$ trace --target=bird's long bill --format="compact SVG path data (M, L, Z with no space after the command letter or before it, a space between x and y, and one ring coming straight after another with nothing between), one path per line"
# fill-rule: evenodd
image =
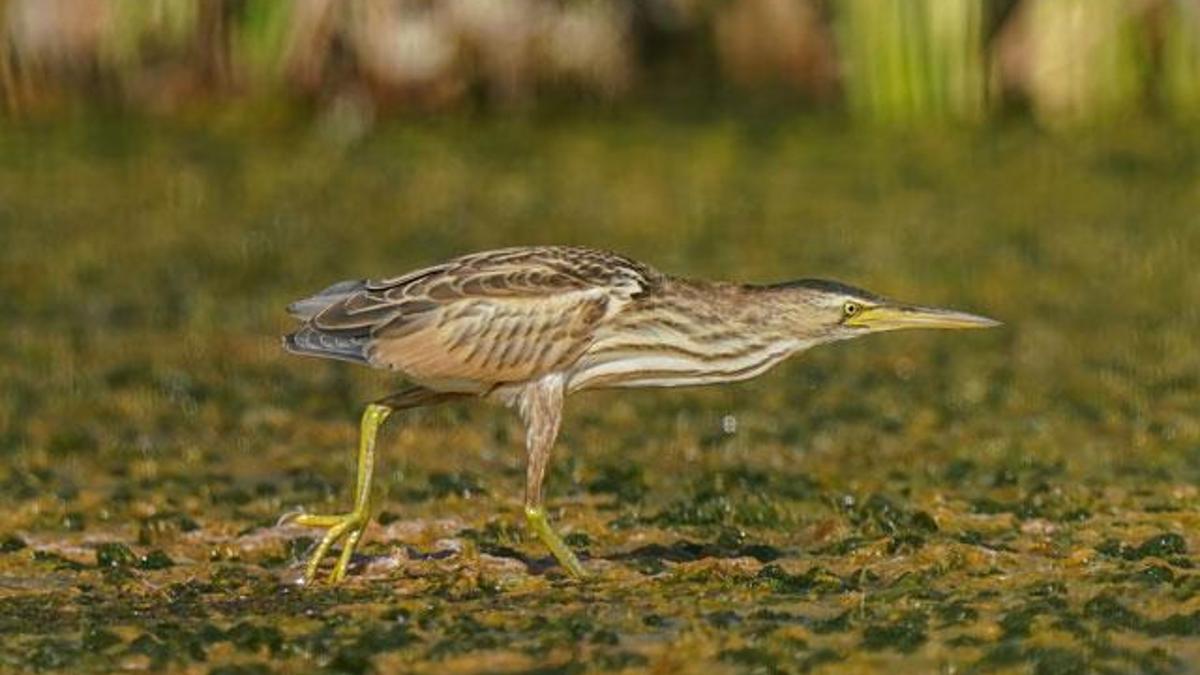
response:
M866 308L857 315L846 321L847 325L866 328L872 331L885 331L922 328L943 329L963 329L984 328L997 326L1001 323L986 317L948 309L896 304L889 304Z

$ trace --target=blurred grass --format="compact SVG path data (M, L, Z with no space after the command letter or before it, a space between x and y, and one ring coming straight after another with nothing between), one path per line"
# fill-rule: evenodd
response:
M1200 21L1192 0L843 0L742 0L736 3L663 0L650 7L607 0L585 3L517 0L499 5L471 0L276 3L257 0L7 0L0 4L0 96L9 117L40 117L97 103L174 116L220 116L214 108L272 106L363 116L362 124L412 111L478 110L509 113L571 101L579 108L612 101L657 102L686 91L697 109L750 90L791 106L849 112L854 119L884 125L939 126L979 122L1020 110L1048 128L1121 124L1130 119L1160 116L1191 124L1200 85Z
M852 111L869 119L895 124L927 123L940 120L979 121L985 112L984 19L987 4L971 0L924 0L897 3L866 0L850 0L835 4L848 103Z
M373 660L396 667L475 671L577 662L666 669L834 663L852 668L1075 664L1165 672L1196 657L1196 481L1200 479L1200 314L1193 252L1200 249L1200 138L1178 130L1130 126L1119 135L1051 137L1021 126L990 133L851 133L831 120L716 114L676 119L634 110L586 119L449 117L387 125L359 144L331 145L319 132L94 121L6 127L0 135L0 573L0 656L9 667L112 668L245 664L361 670ZM754 382L710 389L583 394L572 401L547 490L563 524L601 577L590 587L559 582L519 529L520 431L512 414L477 404L421 413L389 426L380 471L385 517L367 536L371 565L344 590L296 590L286 583L307 543L297 531L271 527L284 510L341 508L348 493L358 406L397 385L391 375L287 356L277 347L287 302L338 279L391 274L480 248L544 242L589 244L623 251L673 273L757 282L826 275L902 298L984 312L1007 324L986 334L898 334L819 349Z
M287 44L287 36L292 18L290 5L269 0L247 0L242 10L241 19L235 27L231 58L236 63L245 63L249 82L265 94L280 86L282 62Z
M1126 119L1146 101L1151 56L1145 36L1147 28L1142 16L1145 9L1121 0L1065 0L1061 2L1035 2L1027 5L1030 50L1029 89L1035 110L1040 118L1052 124L1078 124L1082 122ZM1188 31L1184 24L1175 24L1180 32Z
M1177 2L1170 5L1166 13L1164 43L1162 60L1164 73L1162 91L1165 109L1182 118L1193 119L1200 115L1200 8L1195 3Z
M113 0L109 5L111 16L101 48L102 60L117 70L133 73L149 65L173 58L177 59L189 50L197 30L198 4L190 0ZM68 16L65 21L73 20Z

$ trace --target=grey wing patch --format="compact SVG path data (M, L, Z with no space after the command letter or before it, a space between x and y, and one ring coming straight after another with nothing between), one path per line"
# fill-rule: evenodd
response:
M345 300L365 289L368 283L364 280L346 280L334 284L311 296L292 303L287 307L288 313L297 319L304 321L310 320L328 307Z

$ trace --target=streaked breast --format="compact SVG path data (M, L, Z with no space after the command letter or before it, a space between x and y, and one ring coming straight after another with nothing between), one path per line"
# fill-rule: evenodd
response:
M707 317L702 322L684 312L660 308L650 315L614 322L596 335L594 341L570 370L570 389L574 391L590 388L615 387L687 386L742 380L757 376L805 345L787 337L740 330L738 326Z

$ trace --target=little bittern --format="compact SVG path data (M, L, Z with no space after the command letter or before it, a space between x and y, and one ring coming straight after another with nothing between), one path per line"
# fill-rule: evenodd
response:
M621 255L580 247L512 247L469 255L393 278L340 282L287 308L303 325L284 339L285 349L294 353L348 361L395 371L414 386L368 405L362 417L354 507L349 513L334 515L301 514L292 518L295 523L327 530L306 567L306 581L312 581L325 554L338 540L345 540L330 580L343 579L354 550L368 522L375 439L379 427L392 412L467 397L486 398L516 409L525 424L527 463L524 510L528 525L570 574L584 576L584 568L547 522L541 486L559 427L564 396L580 390L608 387L684 386L736 381L754 377L791 355L820 344L905 328L978 328L998 325L988 318L950 310L902 304L842 283L809 279L770 285L719 283L672 277Z

